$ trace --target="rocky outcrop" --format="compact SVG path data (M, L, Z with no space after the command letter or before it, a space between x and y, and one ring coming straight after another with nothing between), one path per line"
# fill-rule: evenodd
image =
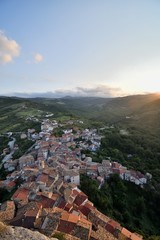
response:
M7 221L11 220L14 216L15 212L15 205L13 201L6 201L5 203L1 204L0 209L0 220L4 222L5 221Z
M22 240L26 239L35 240L59 240L56 238L49 238L42 234L36 231L32 231L28 229L26 229L22 227L15 227L7 226L1 222L0 223L0 240Z

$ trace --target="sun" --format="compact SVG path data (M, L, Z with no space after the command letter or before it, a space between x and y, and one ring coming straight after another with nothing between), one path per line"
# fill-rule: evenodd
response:
M160 95L160 79L159 81L157 80L152 80L148 79L144 78L146 79L139 79L133 80L135 79L130 79L130 81L125 81L123 85L123 89L130 94L145 94L154 93L158 95Z

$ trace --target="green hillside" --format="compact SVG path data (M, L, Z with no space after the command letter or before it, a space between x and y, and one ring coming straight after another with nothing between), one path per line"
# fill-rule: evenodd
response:
M20 131L24 130L29 127L33 127L39 124L34 121L26 121L26 119L30 117L34 118L41 119L48 113L53 113L55 118L64 116L77 117L90 120L91 124L94 120L103 124L123 122L129 124L138 125L142 120L144 125L153 125L159 127L156 121L159 119L159 105L160 101L158 100L159 96L155 94L150 94L148 95L140 95L130 96L118 98L105 98L83 97L74 98L70 97L63 98L57 99L50 99L38 98L28 99L12 97L0 97L0 133L8 131ZM130 120L127 123L126 116L131 116Z
M90 200L95 203L96 207L102 212L107 215L121 223L123 227L124 226L134 232L134 231L139 233L143 235L147 240L150 235L160 235L160 208L159 204L160 198L160 194L149 189L142 189L134 184L130 182L124 181L121 180L118 175L113 175L104 184L101 189L98 189L98 185L97 182L82 174L81 179L81 189L88 195Z

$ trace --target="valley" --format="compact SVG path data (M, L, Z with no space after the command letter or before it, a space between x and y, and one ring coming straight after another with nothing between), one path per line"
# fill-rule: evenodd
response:
M160 235L159 228L160 230L160 210L159 206L160 196L159 186L160 182L160 147L159 143L160 125L159 119L160 113L160 97L156 94L149 94L147 95L139 95L116 98L75 98L69 97L58 99L48 99L38 98L30 99L3 97L0 98L0 120L1 162L2 166L0 174L1 182L1 191L0 198L1 202L12 199L18 204L15 196L16 192L26 188L25 182L32 183L35 181L43 185L47 174L49 178L53 178L50 174L51 169L59 176L58 180L67 181L72 176L60 174L64 171L75 171L76 185L80 188L86 198L94 204L94 207L107 216L111 220L119 222L122 227L126 227L129 231L138 233L147 239L155 235ZM145 184L136 184L124 177L119 177L118 170L124 175L126 171L135 173L136 172L143 176L147 176ZM10 161L3 165L2 160L9 149L7 146L11 136L16 139L14 146L15 151ZM48 191L47 198L51 199L55 198L53 205L59 207L62 200L55 194L60 194L59 189L54 192L55 186L51 189L45 187L42 192ZM116 171L109 172L109 176L103 171L97 170L103 167L104 161L108 161L108 164L117 164ZM70 196L77 189L70 186L65 186L66 192L71 191ZM27 166L32 173L32 181L27 180ZM35 199L32 195L27 205L39 198L42 194L36 194ZM13 183L5 188L3 183ZM100 187L99 183L100 179L105 182ZM15 175L15 171L22 171L21 174ZM40 165L44 170L38 173ZM122 233L118 224L116 229ZM49 192L52 192L53 196L49 198ZM83 231L92 231L89 227ZM30 156L28 160L24 160L26 156ZM79 196L80 192L78 193L73 201ZM71 204L66 198L66 204ZM121 236L113 233L114 237ZM67 213L72 213L71 208ZM62 169L57 173L56 169ZM54 216L59 210L55 210ZM31 170L34 165L35 170ZM102 223L99 227L103 227ZM78 179L77 170L79 175Z

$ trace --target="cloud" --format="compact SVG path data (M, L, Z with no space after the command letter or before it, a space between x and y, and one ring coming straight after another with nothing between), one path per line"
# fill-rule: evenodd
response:
M37 53L34 55L34 59L36 63L38 63L42 61L43 61L43 56L41 54Z
M3 32L0 32L0 64L6 64L12 62L14 57L18 57L20 54L20 47L16 41L8 38L5 36Z
M78 96L87 97L109 97L122 96L123 94L122 89L114 87L112 87L104 85L100 85L90 88L78 87L74 89L70 90L63 90L65 89L56 90L55 93L56 94L60 96L70 95L71 96L80 97Z
M122 89L108 86L104 85L100 85L95 87L89 88L78 87L70 90L63 89L59 89L54 91L43 92L23 93L12 93L8 95L13 96L14 96L30 98L35 97L54 98L59 98L67 96L76 97L102 97L106 98L111 97L124 96Z

